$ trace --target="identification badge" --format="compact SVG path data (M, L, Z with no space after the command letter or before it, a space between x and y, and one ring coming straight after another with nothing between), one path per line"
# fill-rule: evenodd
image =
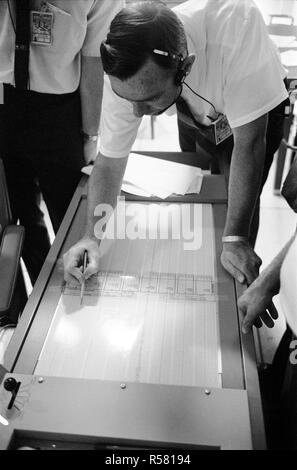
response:
M217 146L218 145L225 140L230 137L233 133L226 116L222 114L221 114L216 121L215 120L212 124L214 127L215 142Z
M31 11L31 42L32 44L48 46L52 45L53 35L53 13L47 12Z

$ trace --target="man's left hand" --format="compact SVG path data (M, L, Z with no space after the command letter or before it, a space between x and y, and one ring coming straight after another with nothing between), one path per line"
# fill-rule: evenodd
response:
M93 141L89 140L84 142L84 157L86 165L92 164L96 159L97 155L97 141Z
M237 242L225 243L223 245L223 250L221 256L221 262L223 266L239 283L249 285L259 276L259 269L262 263L261 259L257 255L249 243L244 241Z
M272 301L273 295L260 281L261 275L243 294L238 300L238 304L239 312L243 315L242 328L242 332L245 334L250 332L253 325L259 328L264 324L269 328L273 328L275 322L278 317L278 313Z

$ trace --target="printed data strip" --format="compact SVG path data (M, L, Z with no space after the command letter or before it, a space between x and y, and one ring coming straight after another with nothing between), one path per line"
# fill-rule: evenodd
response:
M217 301L218 299L216 292L214 279L209 276L199 276L183 274L155 273L145 273L141 276L136 274L128 274L120 272L100 272L99 274L86 281L85 296L103 296L108 295L119 296L148 295L155 295L169 297L178 300L209 301ZM80 295L80 285L66 285L64 289L64 294L69 295Z

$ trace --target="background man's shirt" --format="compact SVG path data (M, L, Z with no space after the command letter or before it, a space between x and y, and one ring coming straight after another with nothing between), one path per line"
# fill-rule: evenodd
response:
M74 92L78 87L80 80L80 60L81 54L91 57L100 57L100 44L106 36L113 18L123 6L123 0L54 0L47 2L40 0L30 0L30 10L48 12L53 14L52 45L42 45L31 43L29 67L30 79L30 89L37 92L58 94ZM14 85L14 58L15 36L14 28L15 20L14 2L10 1L12 19L10 16L7 1L0 1L0 82Z

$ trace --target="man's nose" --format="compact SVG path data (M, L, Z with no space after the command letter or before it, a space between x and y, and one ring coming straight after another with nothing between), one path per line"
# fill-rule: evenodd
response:
M142 117L147 114L149 114L150 108L150 107L143 103L135 102L133 104L133 112L136 117Z

